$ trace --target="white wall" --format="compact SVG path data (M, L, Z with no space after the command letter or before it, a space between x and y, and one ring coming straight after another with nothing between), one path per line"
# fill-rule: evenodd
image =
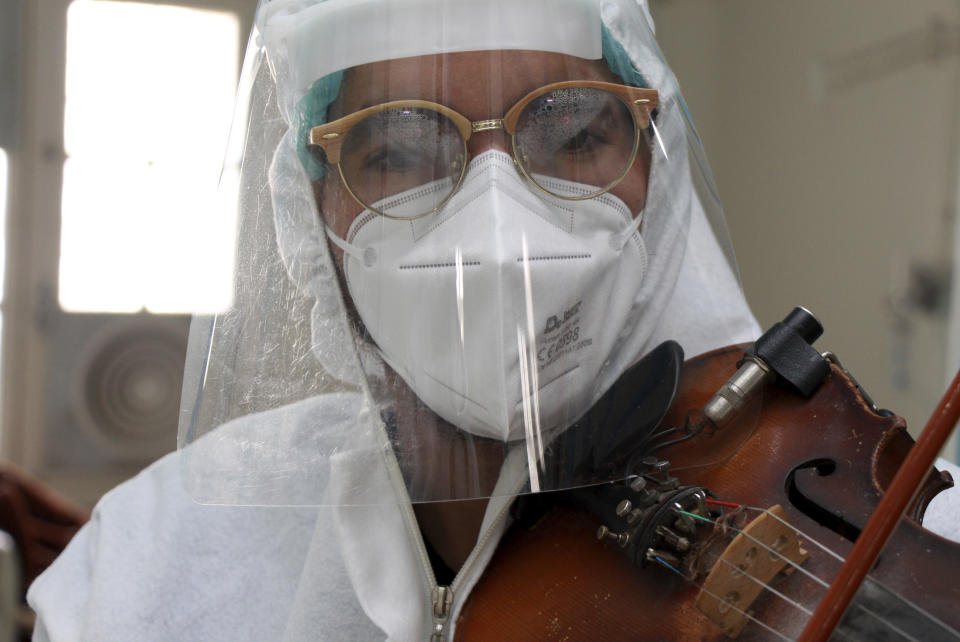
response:
M931 312L907 305L899 318L891 304L891 295L904 294L911 263L941 265L950 259L955 215L960 75L960 2L929 0L907 4L896 0L813 1L790 3L761 0L651 0L660 43L676 73L701 134L723 199L746 293L764 327L776 321L797 304L814 310L827 330L816 346L834 351L880 405L904 415L914 432L922 427L946 385L947 304ZM929 29L937 18L943 26L939 51ZM870 46L870 55L855 55Z

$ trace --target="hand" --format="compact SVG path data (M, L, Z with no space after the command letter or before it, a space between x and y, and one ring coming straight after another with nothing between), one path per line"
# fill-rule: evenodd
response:
M45 486L22 470L7 462L0 462L0 528L10 534L15 541L22 560L23 582L24 589L45 569L50 565L80 528L89 518L89 512L74 505L70 501Z

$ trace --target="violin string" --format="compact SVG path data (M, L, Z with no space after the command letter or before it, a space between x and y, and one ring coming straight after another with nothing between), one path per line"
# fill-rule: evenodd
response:
M691 578L686 576L656 555L656 560L715 599L740 613L769 631L785 639L791 639L715 594ZM730 532L741 534L769 552L773 556L779 558L821 586L828 587L829 585L776 550L760 541L755 537L741 529L728 525L726 527ZM714 555L722 562L748 578L809 617L812 616L812 611L771 586L771 585L753 576L720 556ZM809 539L832 556L843 561L840 557L768 510L751 507L743 507L747 509L769 514L780 523L788 527L797 534ZM876 613L860 604L854 604L854 606L877 620L883 625L912 641L919 642ZM719 521L684 511L680 510L676 512L720 527ZM838 629L833 633L841 638L852 639L848 634Z
M803 605L776 589L771 585L759 579L720 556L716 556L718 560L731 567L737 572L745 576L760 586L764 589L769 591L795 608L801 611L808 616L812 616L813 611L803 606Z
M792 530L797 534L816 546L843 564L846 559L841 556L812 537L809 534L805 533L778 516L766 509L755 507L744 506L748 510L757 511L766 513L786 527Z
M731 567L737 573L744 575L763 589L769 591L792 607L800 611L808 617L812 616L813 611L778 590L768 583L754 576L745 570L733 564L721 556L714 553L713 557ZM736 533L743 533L745 537L749 538L768 550L771 554L788 563L792 562L780 553L766 546L755 538L739 529L728 525L727 530ZM742 611L689 578L686 578L692 583L711 596L742 613ZM676 512L688 515L719 527L719 520L714 520L683 511ZM764 624L752 616L750 619L758 623ZM729 533L728 537L732 540Z
M739 567L715 553L711 555L717 560L732 568L735 572L743 575L758 585L764 590L768 591L778 598L782 600L792 607L800 611L808 617L812 616L813 611L784 593L778 590L768 583L754 576L745 569ZM777 557L789 562L783 555L777 553ZM732 527L728 527L732 530L737 530Z
M743 505L737 503L724 501L708 498L704 501L708 504L732 508L739 508Z
M851 634L840 629L836 628L831 634L830 641L837 637L847 640L853 640L856 642L856 638L853 638Z
M743 505L738 503L707 499L707 503L709 504L732 508L742 508L748 511L753 511L763 513L768 515L777 521L783 526L791 530L796 534L802 537L819 548L838 561L842 563L846 560L834 551L818 541L812 536L802 531L782 518L773 513L768 509Z
M807 542L812 543L824 552L841 563L845 561L843 557L839 555L809 535L767 509L756 507L742 506L747 510L766 514L794 532L799 537L803 537ZM787 562L795 568L800 570L808 577L824 587L828 587L829 583L822 581L811 573L757 540L749 534L734 527L730 526L730 530L740 532L750 539ZM916 640L875 612L860 604L855 603L850 606L861 610L869 616L877 620L890 629L902 635L908 640ZM775 590L768 586L769 590Z
M778 631L755 617L749 613L739 608L725 599L715 594L707 589L700 583L685 575L680 571L664 560L660 556L654 555L654 559L665 567L692 584L708 595L747 618L778 637L789 642L793 642L794 639Z
M854 606L858 606L860 609L881 622L890 629L904 637L904 638L913 642L919 642L919 640L901 629L879 614L872 610L862 605L854 604Z
M825 588L829 587L829 583L819 578L809 571L758 539L754 536L744 530L728 525L725 527L731 531L742 535L756 544L765 550L771 555L781 559L787 564L821 586ZM676 512L700 519L711 523L718 526L720 521L707 518L683 511L676 511Z

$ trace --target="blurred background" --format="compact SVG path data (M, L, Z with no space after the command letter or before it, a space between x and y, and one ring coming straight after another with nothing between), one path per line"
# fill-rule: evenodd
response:
M190 310L213 311L229 302L233 216L214 193L226 147L235 89L256 0L0 0L0 214L4 215L0 410L0 454L82 505L90 506L108 489L175 447L180 378ZM715 174L748 297L764 327L782 318L796 304L817 313L827 330L817 347L834 351L880 405L904 415L914 430L922 426L960 361L960 281L955 261L960 245L956 222L960 160L960 3L954 0L872 0L777 2L766 0L650 0L662 48L678 76ZM945 453L956 460L956 442Z
M795 305L803 305L818 315L826 330L817 348L834 352L880 406L904 416L916 436L960 366L960 228L956 223L960 186L960 1L929 0L907 3L890 0L775 2L759 0L651 0L659 42L678 78L709 158L725 210L747 297L763 328L779 320ZM956 435L943 455L957 461Z

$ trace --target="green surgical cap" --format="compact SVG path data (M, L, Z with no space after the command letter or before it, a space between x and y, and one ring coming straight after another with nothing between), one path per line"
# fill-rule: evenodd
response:
M307 148L306 143L309 130L314 127L326 123L329 105L338 97L342 81L344 71L338 71L318 79L297 105L297 121L296 126L298 134L297 145L298 155L311 181L320 180L326 173L326 167ZM602 55L610 70L622 80L625 84L638 87L646 87L647 83L640 72L635 69L626 51L604 25L602 29Z
M321 78L316 81L297 106L297 128L298 134L297 145L298 155L311 181L315 181L323 177L326 172L326 168L307 148L306 144L309 130L316 126L324 124L327 120L327 114L329 106L338 96L342 82L344 71L338 71Z

